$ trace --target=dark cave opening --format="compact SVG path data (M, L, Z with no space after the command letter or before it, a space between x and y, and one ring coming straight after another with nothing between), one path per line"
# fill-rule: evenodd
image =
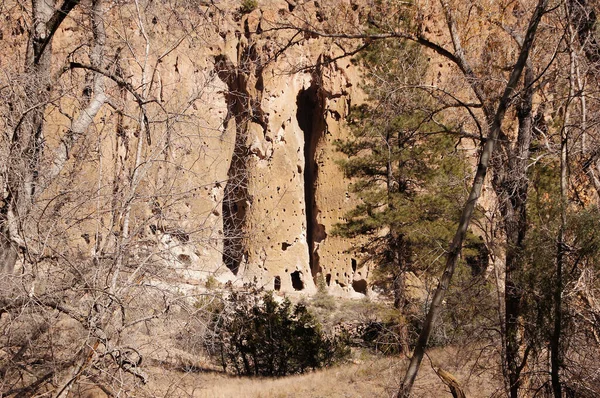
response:
M228 179L226 184L222 206L224 237L222 257L224 263L236 276L245 253L244 234L247 209L247 204L250 200L247 188L247 171L245 161L245 151L243 147L236 142L236 146L228 173ZM236 137L237 142L239 136L244 136L238 133Z
M468 243L465 247L474 251L476 253L469 255L465 256L465 261L467 265L471 268L471 276L479 276L483 274L487 268L489 264L490 258L490 252L482 238L480 238L479 242Z
M296 291L300 291L304 289L304 283L302 280L302 272L300 271L295 271L290 274L291 276L292 286Z
M363 279L359 280L357 280L353 281L352 286L354 290L355 291L362 294L366 294L367 292L367 281Z

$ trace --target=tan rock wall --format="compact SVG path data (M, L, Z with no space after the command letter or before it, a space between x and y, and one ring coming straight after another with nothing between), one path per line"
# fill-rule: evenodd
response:
M339 54L339 48L329 48L324 39L306 38L280 52L294 32L256 33L272 28L289 5L284 1L262 1L259 8L246 16L235 12L240 2L224 0L217 5L173 6L149 2L138 10L133 3L106 7L107 42L104 52L104 68L130 85L127 89L106 77L106 91L109 99L85 136L80 137L62 174L50 186L31 215L40 218L50 240L40 244L40 250L51 246L83 258L112 256L120 250L126 250L131 267L147 262L172 272L173 284L197 286L210 276L236 283L249 282L283 291L315 292L317 275L326 276L331 291L338 294L353 294L353 282L368 279L367 269L353 270L353 259L346 251L353 243L331 236L331 229L354 203L347 190L347 182L335 163L334 140L348 136L345 120L350 104L362 101L358 71L346 58L332 63L322 62ZM88 74L83 70L69 70L60 77L54 89L57 99L47 110L44 164L49 165L71 123L69 117L77 116L85 104L81 92ZM57 72L67 61L88 62L86 45L92 38L85 3L69 16L54 38L54 61ZM23 65L24 40L6 40L14 65ZM139 107L131 90L147 100L144 107L151 131L147 138ZM228 247L240 248L236 268L226 262ZM48 207L54 209L53 218L46 218ZM130 232L123 238L124 223ZM3 57L2 67L9 65Z

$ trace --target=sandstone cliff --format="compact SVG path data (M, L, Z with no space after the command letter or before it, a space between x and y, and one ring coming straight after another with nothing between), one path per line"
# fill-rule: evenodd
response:
M132 261L151 261L173 270L172 282L182 286L201 284L211 276L222 282L251 283L284 292L299 291L314 292L316 278L323 278L332 294L366 293L369 269L357 269L357 261L347 251L354 243L331 236L332 227L355 202L338 167L333 141L349 135L345 120L351 105L364 101L359 87L360 73L348 57L330 61L343 52L320 38L300 37L295 32L279 29L295 3L283 1L261 1L254 10L243 10L238 0L194 4L107 4L103 14L106 36L102 50L106 101L84 136L75 136L73 147L66 150L67 161L31 214L45 224L49 241L35 240L39 254L51 247L85 258L118 252L125 244L135 249ZM56 101L45 110L45 148L42 162L50 169L72 129L73 118L83 114L90 71L72 66L88 63L88 51L97 38L88 21L89 5L84 3L70 14L53 37L52 71L61 77L51 89ZM10 49L1 66L18 74L26 54L26 31L21 27L31 22L25 17L13 18L2 28L3 48ZM306 9L319 18L320 6L317 1ZM6 11L18 13L17 4L9 4ZM54 213L50 220L45 216L50 208Z

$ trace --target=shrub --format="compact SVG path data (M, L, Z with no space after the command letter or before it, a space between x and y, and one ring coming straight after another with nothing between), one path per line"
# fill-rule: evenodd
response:
M242 14L246 14L250 13L255 10L258 6L258 1L256 0L242 0L241 3L240 7L240 11Z
M335 311L337 307L336 303L336 299L328 293L325 279L322 274L319 274L317 281L317 292L312 298L311 302L312 306L316 307L319 311L322 310L328 313Z
M205 285L206 289L211 290L213 290L217 288L221 285L219 281L212 275L209 275L205 282Z
M405 314L383 303L374 302L368 299L357 301L346 301L342 303L334 321L336 324L335 328L345 330L353 346L365 348L384 355L396 355L400 353L409 354L409 347L412 343L412 330L406 319Z
M327 337L322 331L319 323L303 304L294 305L287 299L279 304L270 293L264 294L232 292L223 309L215 314L212 330L215 338L205 340L214 342L208 348L209 354L220 361L225 370L232 369L240 375L279 376L300 373L330 365L346 356L350 351L340 339Z

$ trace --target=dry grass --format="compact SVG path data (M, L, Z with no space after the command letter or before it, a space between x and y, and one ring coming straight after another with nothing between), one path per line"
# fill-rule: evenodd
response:
M154 397L177 398L272 398L294 397L311 398L325 397L342 398L377 397L392 397L397 390L408 361L403 357L384 357L355 351L353 362L305 374L278 378L260 378L238 377L222 372L220 368L203 356L200 342L201 334L194 339L194 332L181 341L177 330L200 329L200 325L188 324L186 316L171 317L165 324L157 325L148 331L143 328L127 337L123 344L139 346L144 356L144 371L149 375L149 383L145 385L138 384L136 388L115 396L146 398ZM432 349L422 365L414 390L414 398L451 397L449 390L433 371L432 366L439 366L454 375L470 398L504 396L495 392L502 383L492 377L496 373L492 368L498 356L494 351L480 357L481 351L473 347L461 348L447 347ZM349 302L326 312L325 324L351 320L372 315L377 309L369 302ZM73 391L70 396L86 398L105 398L106 394L88 384L89 390Z
M154 374L153 381L141 395L156 397L224 398L276 398L297 397L326 398L392 397L397 388L406 365L406 359L367 356L363 360L310 373L277 379L236 377L215 371L193 372L166 371L157 367L150 371ZM460 381L468 397L488 397L494 395L498 383L491 379L491 371L478 374L472 372L472 361L459 360L461 353L454 349L435 349L430 355L434 364L439 363ZM431 363L427 359L422 366L419 379L415 385L415 397L451 397L449 391L432 370Z

